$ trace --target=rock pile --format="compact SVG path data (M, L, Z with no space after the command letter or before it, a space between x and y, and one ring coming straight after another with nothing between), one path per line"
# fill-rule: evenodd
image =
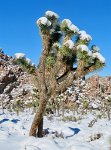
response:
M19 65L14 65L13 60L13 58L6 55L1 51L0 52L0 62L1 60L0 67L0 106L3 108L11 107L15 107L16 104L18 104L18 102L26 104L26 105L32 103L34 101L36 101L34 97L34 93L33 89L36 89L33 79L35 77L24 71L23 70ZM7 57L4 57L5 56Z

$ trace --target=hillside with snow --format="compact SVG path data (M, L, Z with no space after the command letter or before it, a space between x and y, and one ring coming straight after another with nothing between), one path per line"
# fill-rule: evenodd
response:
M48 104L45 115L44 120L44 138L39 138L29 137L29 132L33 118L38 106L39 98L37 94L37 86L35 83L35 76L24 70L23 66L17 64L13 62L12 58L9 60L2 58L2 63L0 66L0 150L8 150L9 148L12 150L75 150L111 150L111 124L110 115L111 101L110 97L111 89L111 77L107 77L103 78L96 75L89 78L85 80L81 80L74 83L72 87L68 88L66 92L61 94L59 98L55 98L55 106ZM16 58L24 57L21 53L15 55ZM31 62L27 59L29 64ZM49 109L51 105L51 110Z

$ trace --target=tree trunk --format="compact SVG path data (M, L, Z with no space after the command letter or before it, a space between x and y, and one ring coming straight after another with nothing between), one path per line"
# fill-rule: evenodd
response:
M38 127L38 131L37 136L41 138L42 136L43 138L43 118L42 118Z
M46 106L48 99L47 95L45 95L41 98L43 98L40 102L40 104L37 112L36 113L32 123L31 128L29 134L29 136L35 136L36 138L36 136L40 137L44 136L42 135L43 129L43 117Z

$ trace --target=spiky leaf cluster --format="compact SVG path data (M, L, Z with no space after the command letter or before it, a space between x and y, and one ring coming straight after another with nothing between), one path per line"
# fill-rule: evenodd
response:
M89 43L89 41L85 40L78 39L80 38L78 36L76 40L77 45L83 45L81 44L88 45Z
M105 63L103 63L97 58L95 58L94 61L93 66L94 64L94 70L101 70L105 65Z
M46 67L50 69L51 68L54 66L56 60L54 59L57 59L53 56L48 56L46 60Z
M64 45L63 45L61 49L60 48L60 52L63 56L70 57L72 56L72 52L71 49L70 49Z
M73 23L72 25L72 22L68 19L64 19L61 24L61 31L65 32L65 34L66 34L70 37L74 34L78 34L79 30Z
M52 24L56 22L57 21L59 17L58 14L57 14L54 12L50 11L46 11L45 15L47 18Z
M70 65L70 63L68 64L67 62L71 62L71 66L72 64L73 63L79 63L79 61L84 61L84 68L93 66L94 70L99 70L97 69L103 68L105 63L102 61L101 60L96 53L98 53L99 50L97 46L93 45L92 46L90 51L88 47L89 45L89 43L92 39L92 37L84 31L79 31L78 27L73 24L69 19L65 19L61 22L57 19L59 19L59 17L56 13L49 11L48 10L45 14L45 20L42 16L43 19L41 22L41 18L37 21L41 31L42 31L41 34L43 35L47 35L47 33L50 37L50 47L49 56L47 56L46 62L46 66L49 68L54 67L55 62L56 64L57 57L61 55L62 61L61 63L66 63L66 65ZM87 51L85 50L81 50L76 47L80 45L84 45L87 46ZM67 41L72 41L72 37L74 34L74 45L72 46L71 47L72 43L70 42L66 44ZM57 42L62 46L58 46ZM59 53L60 55L57 54ZM42 24L40 23L42 22Z
M97 45L92 45L91 49L92 53L100 52L99 51L99 47L95 46Z
M50 37L52 44L58 42L59 42L60 39L62 35L60 28L60 24L58 23L54 23L56 24L52 24L50 31Z

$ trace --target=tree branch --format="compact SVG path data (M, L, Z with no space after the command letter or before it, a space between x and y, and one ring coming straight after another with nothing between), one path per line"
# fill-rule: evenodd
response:
M64 75L64 77L65 79L61 82L56 85L56 88L55 93L57 94L61 94L61 93L66 91L68 87L72 85L75 77L74 74L74 72L72 71L69 72Z

